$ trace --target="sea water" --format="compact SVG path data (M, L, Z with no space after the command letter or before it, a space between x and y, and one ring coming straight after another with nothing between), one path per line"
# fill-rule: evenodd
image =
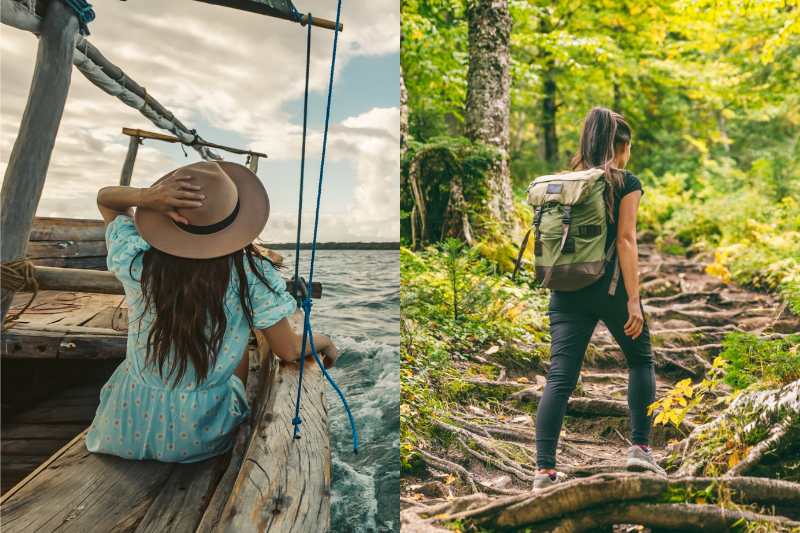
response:
M315 332L330 334L342 354L331 373L347 398L359 431L360 447L358 455L353 453L350 427L339 398L330 386L326 387L333 466L332 491L332 532L399 532L399 330L400 310L399 287L399 251L347 250L318 250L313 280L323 283L323 298L314 301L312 312L312 325ZM284 276L293 275L294 251L279 250L284 257ZM310 251L301 250L300 274L307 278Z

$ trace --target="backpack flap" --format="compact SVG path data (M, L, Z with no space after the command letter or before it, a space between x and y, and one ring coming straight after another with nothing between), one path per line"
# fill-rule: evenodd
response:
M528 189L528 203L535 208L549 204L559 204L563 206L571 206L583 202L590 193L597 180L602 177L605 172L601 169L596 168L583 171L563 173L554 175L541 176L532 182Z

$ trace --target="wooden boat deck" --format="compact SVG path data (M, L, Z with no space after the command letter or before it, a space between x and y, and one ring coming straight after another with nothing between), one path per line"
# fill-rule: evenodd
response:
M1 340L3 369L13 368L16 374L56 367L56 374L63 383L56 387L46 379L27 396L18 384L13 398L3 398L2 455L3 494L0 503L4 531L165 531L186 532L325 531L329 528L331 467L323 375L313 364L306 365L303 387L303 425L301 440L292 439L292 421L298 374L297 365L279 365L262 338L251 346L248 398L253 412L252 424L240 427L233 450L225 455L192 465L129 460L87 452L82 437L96 410L100 387L124 356L128 313L119 295L40 291L33 303ZM16 294L12 307L24 306L31 294Z

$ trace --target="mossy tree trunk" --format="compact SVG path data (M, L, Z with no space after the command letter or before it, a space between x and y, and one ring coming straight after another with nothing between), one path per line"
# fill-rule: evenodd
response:
M487 211L486 215L500 222L503 228L514 231L516 225L513 208L508 151L509 147L510 65L510 37L512 22L509 12L508 0L469 0L467 9L469 65L468 69L465 120L466 135L473 141L481 142L497 149L499 156L486 175L486 187L488 191ZM461 218L454 205L450 211L454 217Z

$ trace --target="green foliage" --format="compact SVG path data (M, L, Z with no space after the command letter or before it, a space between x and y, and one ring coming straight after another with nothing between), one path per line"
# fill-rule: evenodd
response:
M543 355L539 352L528 352L516 347L509 339L536 344L546 340L546 296L544 291L516 286L507 276L499 273L496 265L480 256L477 250L450 240L439 246L431 246L419 253L401 247L401 307L403 318L401 322L401 461L405 470L416 468L414 449L425 446L428 441L443 438L432 430L430 418L447 416L449 402L462 400L472 387L465 380L459 367L475 353L492 353L484 356L498 360L513 359L517 365L531 364ZM495 367L484 367L487 377L491 377Z
M591 106L602 105L624 113L635 132L629 168L643 179L646 192L640 213L640 227L652 232L662 250L673 253L717 252L709 271L722 279L781 294L795 313L800 313L800 177L800 31L800 7L796 1L715 0L646 2L635 0L512 0L510 147L511 178L519 194L536 175L565 169L578 146L581 121ZM401 60L409 97L410 135L423 146L445 136L462 136L468 60L467 45L466 0L404 0ZM555 130L558 138L557 161L543 160L544 83L554 83L556 92ZM507 255L498 245L499 232L485 239L482 255L503 264ZM471 220L480 226L483 194L467 195ZM432 185L446 196L450 171ZM410 213L409 191L403 188L403 214ZM440 212L441 198L433 194L433 212ZM409 226L403 225L403 237L407 242ZM433 231L428 242L440 239Z
M679 430L688 413L696 412L700 406L707 407L709 397L718 393L721 379L727 365L727 361L720 357L714 359L711 369L703 380L695 385L689 378L685 379L679 382L663 397L652 403L648 408L648 415L656 415L653 421L654 425L666 425L671 424Z
M756 335L744 333L731 333L723 341L723 351L719 357L729 362L726 366L724 381L735 389L743 389L757 383L761 386L783 385L800 379L800 334L788 336L784 338L769 340L759 339Z

